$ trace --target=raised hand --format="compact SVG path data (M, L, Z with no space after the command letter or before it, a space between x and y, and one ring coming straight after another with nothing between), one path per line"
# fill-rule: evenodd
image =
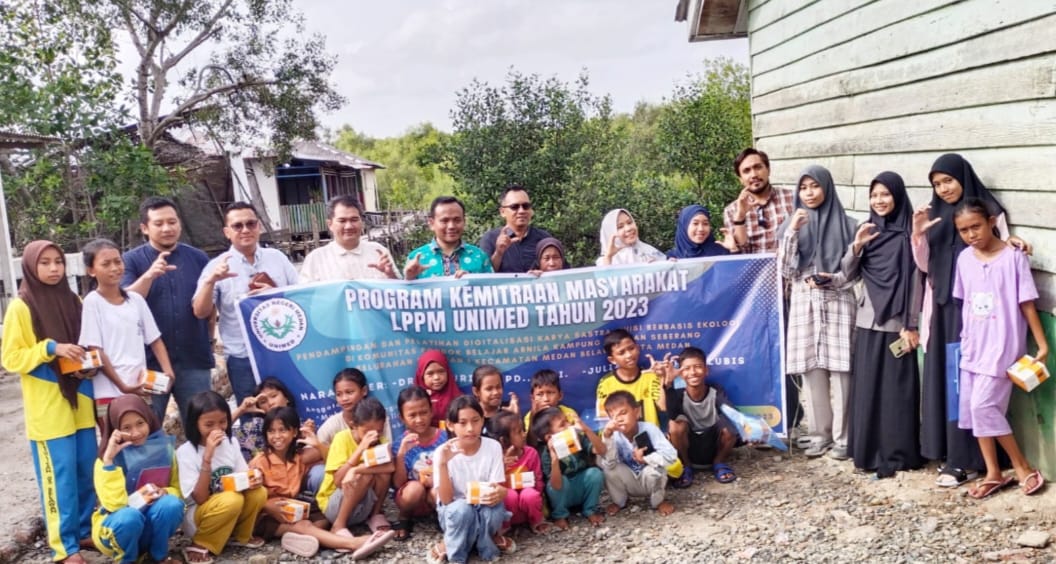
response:
M419 444L419 435L416 433L406 433L402 439L397 454L400 455L405 455L412 448Z
M394 266L388 255L380 249L377 249L378 259L376 263L367 264L369 268L373 268L384 274L389 278L395 278L397 277Z
M208 281L214 283L226 279L235 277L238 275L230 271L229 261L232 256L229 254L225 254L209 276Z
M917 208L912 215L913 233L914 236L921 235L925 233L935 225L942 221L942 217L937 217L933 219L929 219L930 205L924 205Z
M108 465L112 464L115 457L131 443L129 434L116 429L111 435L106 448L102 457L104 464Z
M515 453L516 447L512 445L504 451L504 463L506 466L510 466L516 463L517 457Z
M735 238L727 227L723 227L719 229L723 239L718 242L731 253L738 253L740 249L736 242Z
M853 244L856 252L860 251L866 244L880 236L880 231L873 231L876 227L874 223L866 222L860 225L856 233Z
M425 271L425 267L421 262L421 255L416 255L412 260L408 261L404 269L404 278L407 280L415 280L421 273Z
M810 220L806 209L802 208L798 208L792 215L792 222L790 226L793 232L797 232L802 227Z
M516 394L510 391L509 398L508 410L520 416L519 400Z

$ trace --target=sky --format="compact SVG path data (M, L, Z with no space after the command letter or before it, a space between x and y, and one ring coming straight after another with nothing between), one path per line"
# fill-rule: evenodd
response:
M692 43L688 42L688 22L674 22L675 0L300 0L293 5L304 14L307 31L325 34L328 50L339 58L332 80L348 103L340 110L323 116L322 122L330 130L346 125L374 137L396 136L426 120L450 132L450 112L458 91L475 79L499 86L511 67L522 73L556 77L571 84L584 68L589 72L591 92L611 95L616 111L630 112L638 101L660 103L687 74L701 71L705 59L725 56L747 64L746 39Z

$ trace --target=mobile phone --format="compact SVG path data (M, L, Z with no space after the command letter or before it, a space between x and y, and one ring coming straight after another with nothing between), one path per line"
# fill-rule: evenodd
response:
M818 274L814 274L808 277L816 286L824 286L832 282L832 278Z
M649 436L644 430L635 435L634 439L635 445L639 448L645 448L644 454L647 455L656 451Z
M276 285L270 276L265 272L259 272L252 277L249 285L251 289L257 289L265 287L275 287Z
M908 344L904 338L900 338L889 345L889 349L895 358L899 358L903 356L909 352L910 348Z
M511 228L505 228L504 231L505 235L510 238L515 238L516 235L515 231Z

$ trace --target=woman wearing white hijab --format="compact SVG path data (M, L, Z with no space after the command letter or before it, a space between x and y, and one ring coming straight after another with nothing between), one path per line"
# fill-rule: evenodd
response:
M597 261L598 266L621 264L647 263L666 259L665 255L654 247L639 240L637 225L630 213L624 209L614 209L607 213L602 220L600 235L600 246L602 254Z

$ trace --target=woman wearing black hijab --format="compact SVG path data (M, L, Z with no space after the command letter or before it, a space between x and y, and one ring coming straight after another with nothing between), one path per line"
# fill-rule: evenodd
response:
M913 212L902 177L893 172L882 172L871 182L869 194L870 212L869 221L859 226L854 240L843 259L843 270L849 280L864 279L865 290L859 298L851 388L851 410L849 450L856 468L875 472L881 478L893 476L897 471L920 468L923 462L920 452L918 410L905 407L919 405L920 397L919 373L914 350L919 341L917 327L923 291L922 277L913 263L910 242ZM889 347L897 341L907 343L897 357Z
M956 403L948 410L947 383L947 357L952 345L959 342L961 327L961 306L951 296L956 259L965 246L954 225L953 215L957 205L966 198L980 198L990 207L993 215L997 216L997 228L1002 239L1030 254L1030 246L1016 237L1009 237L1005 213L999 202L980 180L969 162L957 154L944 154L935 161L928 177L934 191L930 205L919 208L913 213L911 241L914 261L919 269L927 274L927 290L921 325L925 356L922 396L922 418L921 451L925 458L945 461L936 485L947 487L956 487L974 478L985 465L977 442L969 430L959 429Z

